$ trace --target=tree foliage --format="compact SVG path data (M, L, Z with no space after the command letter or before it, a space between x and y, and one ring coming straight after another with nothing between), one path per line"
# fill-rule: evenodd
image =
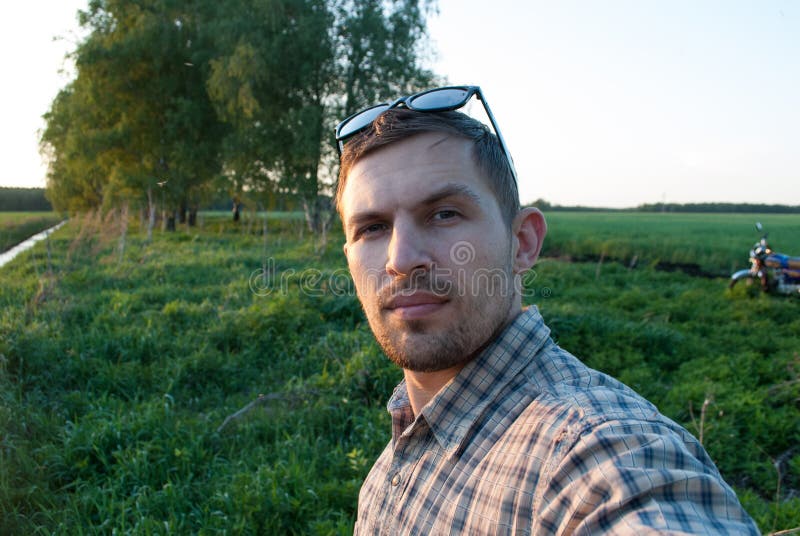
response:
M43 151L49 158L48 194L57 208L77 211L122 201L151 199L157 183L170 207L193 205L213 188L227 189L232 196L248 196L267 206L278 196L293 196L306 207L310 226L319 229L321 200L331 186L336 157L330 133L337 120L356 109L430 84L434 76L420 65L426 42L425 17L433 2L423 0L232 0L222 3L205 0L92 0L80 20L89 33L74 53L78 77L59 93L45 117L48 125L42 136Z
M335 154L330 134L337 120L357 108L390 98L431 82L433 76L421 67L420 55L425 36L425 11L429 5L415 0L389 1L317 0L236 0L236 10L228 5L216 18L215 35L219 56L212 60L208 88L219 114L233 128L225 142L226 162L234 188L249 188L265 195L288 194L297 196L305 206L310 226L315 230L320 226L319 197L332 181Z
M45 118L48 124L41 141L50 155L49 189L51 200L60 208L79 210L122 200L140 199L159 182L166 182L165 196L173 205L184 204L200 195L203 186L216 174L219 165L216 156L222 129L204 89L202 66L211 50L203 47L197 31L199 18L193 2L166 0L91 0L87 11L80 13L81 24L91 32L74 53L77 75L75 80L59 94Z

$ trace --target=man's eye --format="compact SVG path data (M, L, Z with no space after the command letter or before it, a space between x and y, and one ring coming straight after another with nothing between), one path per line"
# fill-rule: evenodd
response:
M386 225L382 223L374 223L376 224L371 224L361 228L358 230L356 235L357 237L364 236L368 236L376 234L386 229Z
M451 219L457 216L459 214L454 210L443 210L436 212L433 216L433 220L446 220Z

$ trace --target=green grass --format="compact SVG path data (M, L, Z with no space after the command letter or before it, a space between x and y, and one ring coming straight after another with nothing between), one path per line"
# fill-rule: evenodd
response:
M39 245L0 270L0 534L176 533L285 534L350 534L359 485L391 433L384 403L402 374L385 359L371 336L356 297L335 292L345 266L338 229L323 250L303 235L301 222L269 217L266 244L259 227L207 216L201 228L156 234L151 244L133 222L121 259L115 232L95 233L98 221L72 221L51 238L51 261ZM725 279L698 278L613 262L570 263L551 258L541 261L527 279L528 301L539 305L558 342L594 367L619 377L656 403L661 410L699 435L700 408L708 397L703 443L764 532L800 525L800 435L800 300L762 295L750 286L727 291ZM649 251L664 249L663 243L703 245L709 259L724 257L729 246L745 259L756 234L741 220L742 236L718 245L713 237L734 233L726 216L688 216L663 228ZM617 228L619 248L634 251L648 247L639 234L645 219L600 220L598 215L550 215L553 245L602 242L602 234ZM218 432L225 418L256 399L263 392L265 402ZM782 221L761 220L779 238ZM265 282L261 269L266 258L271 271ZM690 226L705 226L706 240ZM774 462L780 459L780 488Z
M764 531L800 526L800 451L796 448L800 441L800 299L762 295L751 288L726 289L726 281L644 269L631 270L615 262L599 266L595 263L568 263L548 259L539 262L529 289L536 297L528 301L538 304L559 345L578 354L588 365L617 377L656 404L662 412L684 425L697 436L700 432L701 409L706 398L709 403L703 425L704 444L728 482L736 488L745 505ZM778 474L773 463L782 458L781 497L790 499L773 502L778 485Z
M63 220L64 218L57 214L44 212L0 212L0 252L5 251L35 234L51 227Z
M262 219L266 218L272 221L281 220L296 220L303 221L305 216L303 212L276 211L260 212L255 213L243 209L240 214L242 218L246 218L252 216ZM215 220L232 219L232 212L223 210L221 211L201 211L200 215L210 220Z
M654 265L660 262L678 264L696 264L702 271L717 275L728 275L736 269L749 267L748 254L751 247L762 236L755 228L755 222L760 221L769 235L769 242L774 250L800 256L800 216L795 215L635 213L603 213L553 212L545 214L550 230L544 246L544 254L551 256L567 256L581 259L602 257L628 264L635 259L638 264Z

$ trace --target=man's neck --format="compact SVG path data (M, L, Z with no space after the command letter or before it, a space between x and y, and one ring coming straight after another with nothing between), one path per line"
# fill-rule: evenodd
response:
M459 373L467 363L443 370L432 372L417 372L404 369L404 375L406 383L406 387L413 412L415 416L418 415L422 408L451 380Z
M404 377L413 413L416 417L423 407L451 380L465 367L468 361L444 370L432 372L417 372L404 369ZM516 296L509 309L509 313L505 321L487 341L487 343L495 339L501 331L511 324L522 311L520 296Z

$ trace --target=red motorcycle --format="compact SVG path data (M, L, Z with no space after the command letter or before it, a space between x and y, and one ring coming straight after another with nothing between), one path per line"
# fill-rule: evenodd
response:
M764 233L760 241L755 244L750 252L750 262L752 266L748 269L740 270L731 275L731 280L728 288L732 288L740 281L746 280L749 284L755 281L759 283L763 291L784 294L800 295L800 257L792 257L785 254L774 252L769 246L767 240L768 234ZM756 223L756 228L760 233L763 229L761 223Z

